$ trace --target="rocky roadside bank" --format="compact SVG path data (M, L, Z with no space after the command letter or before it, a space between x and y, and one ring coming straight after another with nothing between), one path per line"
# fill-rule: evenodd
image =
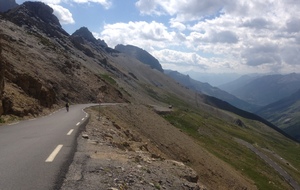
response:
M102 115L99 120L97 110L90 108L86 111L91 115L90 121L86 128L78 138L78 146L72 163L67 174L61 189L66 190L84 189L89 190L148 190L159 189L182 190L203 190L207 188L199 183L197 174L194 170L180 162L175 161L170 159L159 150L151 141L132 129L129 129L121 123L111 120L109 116Z

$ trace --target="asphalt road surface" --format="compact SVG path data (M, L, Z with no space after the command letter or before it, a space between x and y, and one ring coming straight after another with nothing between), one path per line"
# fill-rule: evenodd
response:
M241 144L245 146L251 150L267 163L279 173L295 190L300 190L300 186L299 185L285 170L274 161L272 160L267 156L263 153L261 152L251 144L243 140L235 138L236 141Z
M88 115L82 109L96 104L87 104L83 105L78 105L70 106L69 113L64 108L50 115L32 120L24 121L14 124L6 126L0 126L0 190L47 190L56 189L60 186L68 166L72 160L76 147L76 138L79 133L79 128L87 123L88 119Z

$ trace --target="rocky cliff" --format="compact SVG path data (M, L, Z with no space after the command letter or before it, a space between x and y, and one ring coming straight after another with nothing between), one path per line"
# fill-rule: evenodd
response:
M76 38L77 37L81 37L87 40L87 41L103 47L106 48L108 47L104 40L98 39L96 39L93 35L88 29L89 28L83 27L81 27L81 28L75 31L72 35L72 37Z
M4 64L5 66L4 61L2 55L2 47L0 43L0 115L4 114L3 113L2 99L4 90Z
M29 2L25 2L21 5L16 7L16 8L9 11L5 14L5 17L11 21L19 26L22 26L27 28L36 33L40 32L44 33L48 36L53 37L58 37L60 38L64 36L68 36L68 33L66 32L62 29L58 19L54 14L53 16L53 9L47 5L41 2L31 2L27 1Z
M104 47L98 46L96 50L84 37L79 43L80 47L84 47L84 51L76 46L71 36L61 28L59 21L53 14L53 9L41 2L25 2L25 3L5 13L0 18L0 32L1 36L0 41L3 51L1 61L5 60L5 75L1 65L0 91L2 96L1 110L0 115L13 115L21 117L29 115L38 115L46 109L50 109L56 106L63 105L66 100L72 103L98 102L98 94L102 93L103 95L110 94L110 96L105 96L106 101L122 102L126 101L122 93L106 80L109 76L103 74L104 70L100 66L104 66L112 71L117 72L111 64L109 60L105 55ZM3 76L5 76L5 89L3 87ZM94 56L89 56L88 52Z

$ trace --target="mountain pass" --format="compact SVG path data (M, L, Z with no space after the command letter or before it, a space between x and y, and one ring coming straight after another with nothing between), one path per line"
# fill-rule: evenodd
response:
M23 121L10 125L0 126L0 189L13 190L52 189L58 188L63 179L63 177L71 160L76 148L76 138L80 130L80 128L88 122L88 114L83 111L84 108L98 104L83 104L81 105L72 105L68 113L65 109L61 109L47 116L31 120Z

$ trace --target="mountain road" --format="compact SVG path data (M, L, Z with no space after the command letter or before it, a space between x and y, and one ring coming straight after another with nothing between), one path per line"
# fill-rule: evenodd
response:
M297 190L300 189L300 187L298 183L280 166L274 161L267 156L267 155L260 151L255 147L251 144L243 140L235 138L235 141L245 146L255 153L257 155L268 164L278 172L293 188Z
M83 111L84 108L98 104L83 104L81 105L72 105L68 113L65 109L61 109L47 116L35 119L25 121L21 121L12 125L0 126L0 189L11 190L53 189L57 189L62 181L67 168L71 161L76 148L76 138L80 132L80 128L87 123L89 118L88 114Z

